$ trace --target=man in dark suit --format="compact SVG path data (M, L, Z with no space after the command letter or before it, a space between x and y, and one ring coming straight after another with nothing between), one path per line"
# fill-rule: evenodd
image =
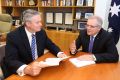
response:
M87 52L89 54L82 55L78 57L78 60L92 60L98 63L105 62L117 62L119 58L118 52L116 47L112 36L109 32L105 31L102 27L102 23L103 23L101 18L97 16L92 16L88 19L87 23L86 28L85 30L81 30L79 35L77 39L70 45L70 48L71 54L76 54L78 49L82 46L82 50L83 52Z
M42 25L40 13L39 12L34 10L29 9L23 12L23 26L22 26L11 32L7 35L7 38L5 51L5 57L3 61L2 66L3 72L5 77L7 77L12 74L14 73L18 73L18 75L22 76L26 74L33 76L35 76L39 74L42 68L47 67L48 67L48 65L38 62L34 62L33 61L44 54L44 49L46 48L52 52L52 53L58 57L65 57L66 55L62 52L61 51L47 36L45 31L42 29ZM32 64L28 64L32 62Z

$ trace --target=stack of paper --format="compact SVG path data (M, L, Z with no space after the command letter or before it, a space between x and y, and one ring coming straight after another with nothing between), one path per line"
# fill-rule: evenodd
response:
M72 58L68 60L75 65L77 67L82 67L88 65L95 64L95 62L93 61L85 61L79 60L76 58Z
M65 59L69 58L69 55L68 57L60 58L46 58L45 61L41 61L42 64L45 64L49 66L58 66L60 62L61 61Z

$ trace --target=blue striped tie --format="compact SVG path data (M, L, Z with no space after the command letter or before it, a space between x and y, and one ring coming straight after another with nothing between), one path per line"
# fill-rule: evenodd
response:
M92 53L93 45L94 41L94 37L92 35L90 38L89 47L88 51Z
M32 57L34 61L35 59L35 52L36 42L36 38L34 34L32 34L32 38L31 47Z

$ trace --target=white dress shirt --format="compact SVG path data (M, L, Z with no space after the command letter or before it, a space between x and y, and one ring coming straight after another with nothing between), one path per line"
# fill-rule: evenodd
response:
M36 33L33 33L29 32L25 27L26 34L27 34L30 46L31 46L32 40L32 34L36 35L34 34ZM37 44L35 47L35 59L39 58L38 57L37 50ZM35 40L35 42L36 42L36 41Z

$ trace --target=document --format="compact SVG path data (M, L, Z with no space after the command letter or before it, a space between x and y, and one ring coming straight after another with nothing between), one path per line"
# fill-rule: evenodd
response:
M73 14L71 13L65 13L65 24L73 24Z
M77 67L81 67L93 64L95 64L95 62L93 61L81 61L76 58L72 58L68 60L70 61L70 62Z
M50 13L46 13L46 23L53 23L53 13L51 11Z
M63 14L61 13L55 13L55 23L62 24L63 20L62 22L63 18Z
M40 63L45 64L49 66L58 66L60 62L61 61L70 57L71 56L66 56L68 57L60 58L46 58L45 61L40 61Z

